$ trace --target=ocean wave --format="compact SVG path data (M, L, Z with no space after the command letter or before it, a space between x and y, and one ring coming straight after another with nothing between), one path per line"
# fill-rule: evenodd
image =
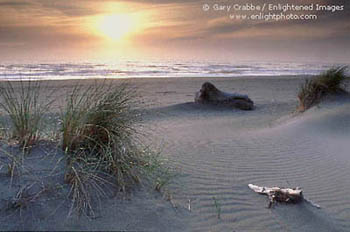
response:
M272 76L295 75L315 75L337 64L298 63L274 63L270 62L262 63L221 63L199 62L186 63L184 62L155 62L143 63L140 61L128 61L115 64L91 63L53 63L25 64L0 64L0 79L16 80L19 79L68 79L105 78L116 78L137 77L141 78L154 77L198 77L203 76L207 77L250 76Z

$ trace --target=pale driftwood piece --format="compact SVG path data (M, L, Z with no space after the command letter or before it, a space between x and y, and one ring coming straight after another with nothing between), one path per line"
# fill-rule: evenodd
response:
M301 189L297 187L298 188L289 188L271 187L273 188L267 187L260 187L249 183L248 187L257 193L266 195L268 196L270 201L269 204L268 208L271 208L273 204L277 202L290 203L296 204L304 200L303 194Z
M196 93L195 100L196 103L212 104L229 106L243 110L252 110L254 107L254 102L246 95L239 94L235 93L229 93L223 92L218 89L212 84L208 82L205 82L202 86L199 92Z

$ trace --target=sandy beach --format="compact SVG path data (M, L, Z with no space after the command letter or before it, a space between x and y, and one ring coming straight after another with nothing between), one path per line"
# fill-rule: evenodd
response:
M291 76L280 77L200 78L156 78L113 80L113 83L126 82L137 89L138 95L142 97L143 119L141 130L148 135L146 141L156 148L160 148L162 156L168 160L169 165L177 170L177 174L166 188L166 192L171 195L172 200L168 201L164 195L145 187L138 188L131 192L125 200L120 197L104 199L97 217L93 219L72 217L67 219L65 205L57 210L60 199L47 198L43 201L39 201L21 212L10 213L4 209L4 200L9 197L8 182L0 180L2 204L0 230L99 230L122 231L349 231L350 199L347 194L350 190L350 160L349 156L350 122L350 99L346 97L330 99L302 114L296 114L298 88L303 81L303 77ZM194 95L205 81L210 81L223 91L246 94L254 101L256 108L250 111L200 105L194 103ZM271 209L267 209L268 199L251 191L248 187L249 183L264 186L302 187L305 198L321 206L320 210L307 202L297 205L278 204ZM60 105L66 95L65 91L71 89L76 81L48 81L48 93L51 88L57 88L55 108L59 112ZM32 153L32 160L41 159L44 153L40 149ZM5 180L5 170L1 170L1 179ZM62 152L57 151L57 157L62 156ZM87 84L94 80L81 81Z
M344 0L228 1L218 0L88 0L0 0L0 231L112 231L203 232L270 232L274 231L309 232L350 231L350 61L350 0Z

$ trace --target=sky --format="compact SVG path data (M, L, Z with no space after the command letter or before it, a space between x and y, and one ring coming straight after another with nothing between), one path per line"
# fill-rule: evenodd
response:
M124 59L137 60L181 60L236 61L313 61L349 63L350 57L350 1L346 0L253 0L249 1L237 0L0 0L0 62L85 61L115 61ZM296 17L318 17L314 19L305 20L297 19L281 20L258 18L259 14L282 14L292 14ZM271 5L290 6L314 6L306 10L272 11L267 8ZM251 4L255 7L265 5L265 10L242 10ZM236 16L246 15L253 18L240 19ZM315 9L317 4L328 9ZM230 9L226 6L236 7Z

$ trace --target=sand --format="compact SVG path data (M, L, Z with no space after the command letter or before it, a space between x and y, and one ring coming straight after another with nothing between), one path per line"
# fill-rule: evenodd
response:
M179 78L135 79L125 80L138 89L139 95L143 97L144 119L141 130L148 134L147 141L152 143L154 147L162 149L162 156L168 159L171 166L177 169L178 174L166 189L173 197L172 203L166 200L161 194L144 187L138 188L127 196L127 200L117 197L104 200L97 218L92 219L72 217L67 219L65 214L68 210L64 206L54 211L61 199L35 203L26 209L20 216L18 212L11 215L7 211L1 210L0 230L24 229L45 230L113 230L136 231L350 231L350 199L347 194L350 190L350 159L349 155L350 123L350 100L345 97L328 100L301 115L295 115L297 90L302 81L301 77L278 77L212 78ZM246 111L197 105L193 103L194 94L205 81L210 81L223 91L247 94L256 104L255 111ZM268 201L265 196L258 195L248 188L249 183L266 186L301 187L306 198L321 206L321 210L307 203L296 205L287 205L279 204L271 209L267 209ZM66 90L71 88L73 81L53 81L48 84L61 90L55 98L63 99ZM1 200L9 197L9 191L5 190L7 183L2 175L1 180ZM31 157L41 157L42 152L36 150ZM58 102L55 109L61 107Z

